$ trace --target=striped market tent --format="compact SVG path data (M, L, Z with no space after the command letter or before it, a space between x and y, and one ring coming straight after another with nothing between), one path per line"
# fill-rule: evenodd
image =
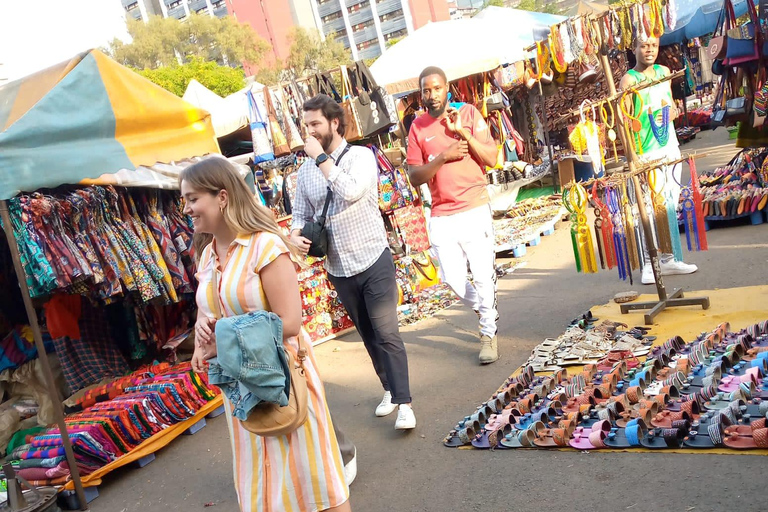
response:
M0 87L0 199L8 199L20 193L55 187L63 184L104 183L131 185L131 171L139 170L142 186L153 186L153 174L166 183L173 180L172 174L154 171L160 163L172 167L183 161L219 152L209 113L192 105L109 58L98 50L90 50L62 63ZM116 181L115 175L123 177Z

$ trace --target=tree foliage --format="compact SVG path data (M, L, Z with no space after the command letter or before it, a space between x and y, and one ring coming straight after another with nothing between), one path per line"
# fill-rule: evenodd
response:
M350 61L350 54L343 44L335 39L335 35L328 35L323 42L316 32L297 27L291 33L291 45L288 59L284 62L278 61L275 65L261 70L256 76L257 81L270 86L283 80L287 80L309 76L319 72L326 71Z
M184 21L152 15L147 22L131 19L127 21L128 32L132 39L132 43L125 43L115 37L109 44L107 50L114 59L125 65L141 69L153 69L186 63L195 58L213 61L223 64L258 63L269 49L268 43L259 37L249 25L240 23L232 16L221 18L193 13Z
M552 14L560 14L561 10L553 3L545 0L522 0L517 7L517 9L530 11L547 13Z
M486 0L485 4L483 5L486 7L488 6L505 7L505 5L504 0Z
M205 60L200 57L192 57L189 62L181 65L175 64L154 69L137 70L138 73L160 86L181 97L192 79L195 79L210 90L223 97L238 91L245 87L245 78L242 70L220 65L215 62Z

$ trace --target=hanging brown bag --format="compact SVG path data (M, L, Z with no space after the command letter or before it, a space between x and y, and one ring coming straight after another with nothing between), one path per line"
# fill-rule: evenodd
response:
M278 120L277 114L273 102L272 94L268 87L263 88L264 100L267 110L274 155L278 157L289 155L291 151L287 138L282 129Z

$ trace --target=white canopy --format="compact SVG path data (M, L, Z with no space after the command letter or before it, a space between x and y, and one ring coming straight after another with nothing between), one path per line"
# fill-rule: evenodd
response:
M561 16L491 6L484 9L473 18L430 23L414 32L384 52L371 67L374 78L392 94L410 92L419 89L418 77L422 70L429 66L438 66L444 70L449 81L493 69L503 64L520 61L527 57L523 49L534 42L533 28L538 27L548 27L565 19Z
M219 96L196 80L192 79L183 96L184 100L210 113L215 134L218 139L249 125L247 99L244 93L247 89L238 92L225 98Z
M371 65L371 71L378 84L386 87L391 94L403 93L418 90L418 77L422 70L429 66L437 66L444 70L449 81L497 68L501 63L496 50L485 36L486 25L475 19L462 19L430 23L420 28L388 49ZM519 50L522 59L522 46Z

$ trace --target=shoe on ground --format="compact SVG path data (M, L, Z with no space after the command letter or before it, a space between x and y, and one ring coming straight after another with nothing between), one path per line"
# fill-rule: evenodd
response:
M480 339L481 348L479 355L479 360L481 364L491 364L499 359L497 343L497 336L490 337L486 335L482 335Z
M673 260L666 263L661 263L660 266L663 275L684 275L693 273L697 271L698 267L694 264L689 264Z
M392 396L390 391L386 391L384 395L383 399L377 407L374 414L378 417L384 417L389 415L394 412L397 408L397 404L392 404Z
M647 285L654 284L655 280L652 267L649 263L643 266L641 278L641 284Z
M398 412L397 419L395 425L395 430L408 430L416 428L416 420L415 415L412 408L409 404L401 404L398 408Z
M355 449L354 455L350 462L345 465L344 469L345 479L348 486L352 484L356 477L357 473L356 448Z

